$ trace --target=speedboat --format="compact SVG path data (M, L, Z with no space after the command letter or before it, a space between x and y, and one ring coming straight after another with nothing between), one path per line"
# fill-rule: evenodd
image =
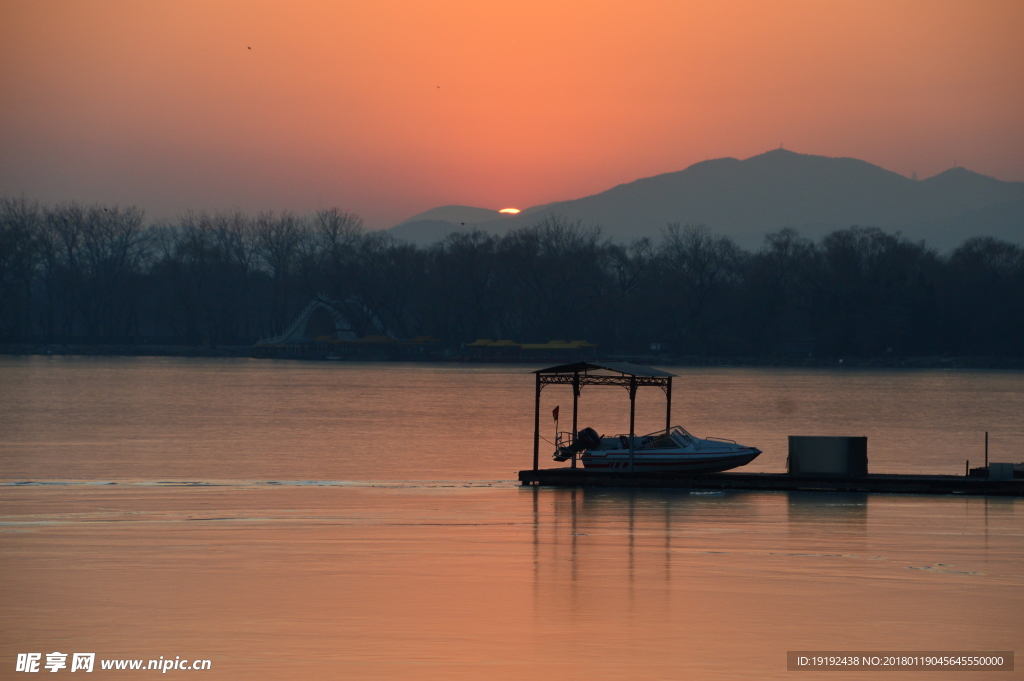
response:
M556 450L553 457L556 461L565 461L578 456L586 469L629 470L631 457L634 472L680 472L709 473L725 471L748 464L761 453L759 449L738 444L732 440L711 437L697 438L678 425L671 428L646 435L632 437L632 454L629 435L600 436L593 428L586 428L576 433L558 433L556 441Z

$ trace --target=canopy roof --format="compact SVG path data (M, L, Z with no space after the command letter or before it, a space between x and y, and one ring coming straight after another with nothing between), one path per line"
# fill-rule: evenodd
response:
M581 361L573 363L555 366L537 370L532 373L543 375L569 375L600 370L605 370L615 372L625 376L660 378L668 378L676 375L650 367L627 362Z

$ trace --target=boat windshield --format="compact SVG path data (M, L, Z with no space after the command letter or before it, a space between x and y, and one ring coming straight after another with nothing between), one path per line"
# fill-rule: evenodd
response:
M686 445L693 441L693 437L690 433L680 426L675 426L671 429L671 433L679 440Z
M680 426L675 426L668 430L663 430L643 436L634 436L634 443L639 448L669 448L689 446L696 438ZM629 435L621 434L613 437L602 436L602 445L598 448L602 449L607 448L606 443L612 443L611 448L619 447L623 449L629 449Z

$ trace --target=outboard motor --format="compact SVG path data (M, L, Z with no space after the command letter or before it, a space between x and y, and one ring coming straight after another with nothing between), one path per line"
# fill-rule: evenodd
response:
M565 461L570 459L580 452L597 447L601 441L600 435L593 429L588 427L579 431L571 444L558 447L553 457L557 461Z
M575 442L573 446L578 448L576 451L580 452L598 447L601 442L600 435L592 428L587 427L578 432Z

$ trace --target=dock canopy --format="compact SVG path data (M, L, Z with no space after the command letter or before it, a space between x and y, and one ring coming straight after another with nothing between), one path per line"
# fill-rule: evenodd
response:
M539 467L539 453L540 397L542 388L547 385L571 385L573 390L572 438L576 437L578 413L578 401L581 387L591 385L602 385L619 386L628 389L630 402L630 471L633 471L633 439L635 423L635 398L637 388L643 386L661 387L666 395L666 431L671 427L671 399L672 379L675 375L655 368L626 362L580 361L574 363L559 365L533 371L536 377L534 450L533 465L535 472ZM571 467L576 467L576 460L574 456Z
M580 373L580 385L629 385L632 376L638 380L638 385L648 385L665 386L668 379L676 375L651 367L625 362L593 362L581 361L573 363L555 366L537 370L533 372L539 376L542 385L572 383L572 380L566 381L558 380L558 377L570 377ZM610 376L606 374L590 375L590 372L603 370L616 373L620 376ZM603 379L625 379L622 383ZM642 379L657 379L650 382Z

